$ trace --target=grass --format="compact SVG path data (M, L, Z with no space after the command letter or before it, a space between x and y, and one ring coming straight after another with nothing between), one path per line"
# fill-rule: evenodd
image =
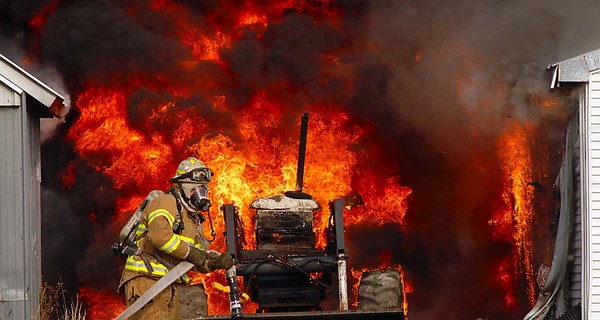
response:
M56 285L51 285L43 281L40 293L39 320L50 320L54 319L63 320L85 320L86 316L86 312L83 308L82 303L77 296L74 302L73 299L68 305L65 296L66 291L63 287L63 283L59 280Z

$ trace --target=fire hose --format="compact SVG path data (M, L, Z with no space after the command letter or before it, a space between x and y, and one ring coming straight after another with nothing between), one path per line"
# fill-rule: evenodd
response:
M115 320L124 320L135 313L140 309L160 292L175 281L193 267L194 265L187 261L182 261L171 269L167 274L160 279L146 292L137 300L117 317ZM224 292L229 291L231 318L234 319L239 319L243 318L241 302L248 300L248 296L240 291L237 284L237 278L236 267L235 265L226 271L226 276L229 287L224 290L213 284L214 287Z
M164 276L160 279L147 291L114 320L124 320L135 313L155 297L159 293L170 285L194 266L193 264L187 261L182 261L173 268Z

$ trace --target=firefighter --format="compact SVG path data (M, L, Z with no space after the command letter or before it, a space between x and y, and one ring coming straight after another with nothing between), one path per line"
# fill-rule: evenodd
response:
M127 259L119 287L119 291L123 292L128 306L132 304L168 272L168 269L183 260L193 263L198 271L206 273L219 269L228 269L234 265L231 255L227 253L220 254L213 251L205 251L202 245L203 236L201 223L204 217L201 212L209 210L210 202L207 197L208 184L212 177L212 173L201 161L194 157L190 157L181 162L174 177L168 181L173 185L167 192L151 200L143 211L141 223L138 229L137 245L144 251L142 255L130 255ZM147 304L128 319L182 319L176 282L158 294ZM184 283L190 280L185 276L178 281Z

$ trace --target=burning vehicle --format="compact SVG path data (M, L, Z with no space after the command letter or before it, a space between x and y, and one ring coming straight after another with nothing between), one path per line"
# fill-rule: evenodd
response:
M244 249L245 239L244 226L234 205L226 204L222 207L226 230L227 251L237 259L237 273L241 275L253 301L258 304L257 313L296 312L286 315L280 315L281 318L300 316L304 318L359 319L366 317L370 319L402 319L405 311L404 298L405 294L398 271L382 271L378 273L387 274L395 272L397 276L392 280L382 277L373 282L373 276L364 277L360 284L358 300L360 312L343 312L348 310L347 275L347 257L344 233L344 208L361 204L359 196L336 199L329 202L329 216L326 231L326 247L320 250L316 248L313 211L319 209L319 205L309 194L302 192L308 122L308 114L303 115L301 128L295 191L288 191L284 194L254 200L250 207L256 210L255 236L256 250ZM322 313L321 303L326 296L326 289L332 289L333 275L337 276L338 301L339 311ZM309 311L303 314L296 313L302 311Z

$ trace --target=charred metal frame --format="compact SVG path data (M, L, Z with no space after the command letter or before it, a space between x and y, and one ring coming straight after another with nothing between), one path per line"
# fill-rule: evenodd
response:
M248 287L254 299L263 308L267 309L271 308L278 309L285 308L289 310L296 308L301 312L306 308L320 308L320 303L323 297L323 293L315 284L303 283L300 279L307 278L312 272L322 272L330 277L332 273L337 273L339 294L339 310L348 310L347 283L346 261L343 216L343 200L337 199L330 203L330 216L334 223L328 226L328 243L325 250L299 248L292 250L274 249L246 250L242 249L242 237L243 231L236 207L230 204L224 205L222 209L225 219L227 251L237 260L237 271L239 275L244 277L246 285L254 281L256 285L261 286L260 294ZM278 287L282 281L291 283L291 287Z
M225 234L226 238L227 252L231 254L234 259L238 260L238 251L237 230L237 223L236 219L237 214L235 206L231 204L223 205L222 210L224 214L225 224Z
M228 204L222 207L225 219L227 250L237 261L237 273L244 277L246 285L254 301L259 303L260 309L294 311L320 310L320 305L325 296L325 287L330 288L329 284L333 281L333 273L338 272L339 310L348 310L346 261L343 216L344 201L337 199L329 203L330 217L327 232L327 244L325 250L315 249L314 219L313 214L319 207L315 200L308 194L302 192L309 113L305 113L302 118L301 125L296 186L296 192L286 192L284 196L256 199L250 207L257 209L256 228L256 250L242 250L244 231L235 206ZM313 278L310 273L321 273L320 280Z
M343 201L340 199L335 199L330 205L332 208L331 213L334 217L334 230L337 259L338 257L337 267L339 298L339 310L348 310L347 280L347 272L345 248L344 228L343 221Z

